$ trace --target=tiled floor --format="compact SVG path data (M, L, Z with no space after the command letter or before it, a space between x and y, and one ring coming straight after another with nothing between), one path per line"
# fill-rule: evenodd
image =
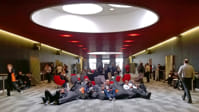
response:
M108 101L94 100L80 100L74 101L57 106L58 105L46 105L40 104L41 102L41 98L40 98L43 94L44 90L48 88L49 89L53 91L55 91L55 86L54 84L46 85L45 83L27 90L25 90L23 94L20 94L14 91L12 97L0 96L0 112L106 112L104 111L111 112L165 112L199 112L199 92L192 92L193 104L189 104L184 101L182 101L181 96L183 92L172 88L173 87L169 87L166 83L158 82L152 82L148 84L146 84L148 90L152 92L152 95L151 100L141 99L142 98L131 99L127 99L112 101L113 102Z

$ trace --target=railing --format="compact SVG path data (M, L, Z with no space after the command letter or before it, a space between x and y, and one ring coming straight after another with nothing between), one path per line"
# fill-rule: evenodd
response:
M5 81L7 78L8 74L0 74L0 80L2 80L2 89L4 95L5 85Z

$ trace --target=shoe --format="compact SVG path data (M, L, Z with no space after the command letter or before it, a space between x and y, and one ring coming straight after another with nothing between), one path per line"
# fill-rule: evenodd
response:
M23 94L25 92L21 91L20 90L20 94Z
M191 104L192 102L192 100L189 100L188 103Z
M184 94L182 97L182 100L185 100Z
M43 104L46 104L47 100L46 98L42 97Z
M112 98L109 98L109 101L112 101Z
M147 96L147 99L150 99L151 95L151 92L149 92Z
M117 99L115 98L111 99L114 101Z

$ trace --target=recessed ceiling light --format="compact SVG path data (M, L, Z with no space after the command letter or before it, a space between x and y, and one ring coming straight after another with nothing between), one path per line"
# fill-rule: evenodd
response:
M120 48L123 49L127 49L125 48Z
M129 8L133 6L125 5L113 4L109 4L109 6L119 8Z
M69 41L69 42L74 43L79 43L81 41L71 40L73 41Z
M100 5L89 3L83 3L81 4L76 4L64 5L62 8L63 10L69 13L75 14L84 15L96 14L102 11L103 9Z
M79 47L85 47L82 45L76 45Z
M134 42L134 40L126 40L123 42L129 43Z
M103 55L107 55L114 54L124 54L121 52L89 52L88 54Z
M128 47L132 45L125 44L127 45L123 45L123 46Z
M85 50L88 48L81 48Z
M136 33L130 33L132 34L128 34L128 36L140 36L140 34Z
M64 37L72 37L72 35L66 34L62 34L59 36Z

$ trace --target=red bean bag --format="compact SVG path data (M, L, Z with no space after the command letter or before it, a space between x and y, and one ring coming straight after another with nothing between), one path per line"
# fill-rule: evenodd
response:
M57 85L61 85L62 86L65 82L65 80L62 80L59 75L55 75L54 77L54 81Z
M114 84L114 81L110 81L110 84Z
M88 76L84 76L84 80L87 79L89 80L89 77Z
M127 80L129 81L131 79L131 75L130 74L126 74L124 75L122 80L123 80L124 83L126 79Z
M91 81L92 85L96 85L95 81Z
M71 76L75 76L77 74L71 74Z
M119 82L120 82L121 76L116 76L116 81Z

